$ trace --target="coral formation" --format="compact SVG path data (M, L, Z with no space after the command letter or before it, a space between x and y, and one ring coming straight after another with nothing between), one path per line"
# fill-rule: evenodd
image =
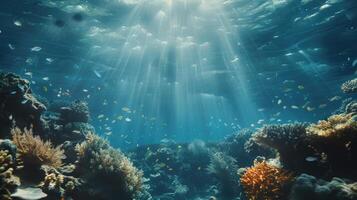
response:
M306 174L301 174L296 180L293 185L291 192L289 196L289 200L303 200L307 199L312 200L352 200L357 199L357 182L353 183L347 183L346 181L339 178L333 178L330 182L322 180Z
M4 200L11 200L11 194L16 188L16 187L20 185L20 181L19 178L13 175L14 167L14 159L11 154L8 150L0 150L0 198Z
M278 155L282 164L288 169L298 171L316 171L317 164L311 165L311 163L306 161L306 157L315 156L315 151L311 147L306 139L306 130L307 124L296 123L294 124L272 125L262 127L258 132L253 135L253 140L257 143L264 146L272 148L278 151Z
M285 170L269 164L264 161L262 162L257 162L251 167L247 169L240 179L242 185L244 189L246 195L249 200L277 200L286 199L288 194L289 185L293 182L294 177L291 173Z
M42 127L41 114L46 109L45 105L38 101L34 96L30 88L30 84L28 80L23 79L16 75L11 73L0 73L0 135L1 138L10 138L10 131L13 121L16 121L16 125L21 128L33 126L34 130L38 131L38 132L42 131Z
M68 106L66 107L61 107L60 114L60 119L63 125L71 122L80 122L87 123L89 120L89 110L88 106L86 102L77 100L78 101L75 101Z
M261 149L255 148L254 143L252 143L250 139L253 133L254 132L248 129L244 129L234 134L225 139L224 141L220 143L219 148L220 146L221 151L225 152L230 156L231 156L236 160L238 165L241 167L246 167L250 165L252 163L256 156L261 155L267 156L271 153L265 149L259 148Z
M54 147L52 145L49 141L45 142L41 140L40 136L34 136L32 130L33 129L24 129L23 131L18 128L13 128L11 131L13 139L14 144L16 145L19 156L25 167L33 169L38 169L43 165L47 165L56 168L62 167L62 161L65 157L64 152L60 146Z
M326 120L322 120L315 124L310 125L307 129L308 138L311 146L321 155L324 155L324 159L329 168L328 177L334 176L351 177L357 178L357 173L355 169L357 168L357 164L355 161L355 156L357 153L357 122L352 114L341 114L339 115L334 115L330 117Z
M124 200L130 200L140 193L142 185L142 172L135 168L130 160L126 157L118 150L113 149L105 140L94 134L88 134L86 141L78 145L77 144L78 160L78 172L85 180L85 184L86 192L90 193L91 196L96 199L115 199L118 195Z
M357 78L347 81L341 85L341 90L345 93L356 93L357 91Z
M339 115L335 115L331 116L326 120L322 120L315 124L310 125L307 129L308 133L321 137L337 139L337 138L346 137L350 137L356 135L357 127L357 121L354 119L352 114L341 114Z
M49 198L56 199L64 198L73 196L74 193L76 193L81 184L79 179L72 176L65 175L63 174L58 170L52 167L46 166L42 166L41 169L44 173L44 178L40 184L39 185L46 194L48 194ZM63 169L60 170L63 171Z
M221 152L217 152L213 154L212 153L210 163L207 168L209 174L213 175L219 182L220 186L221 195L225 198L231 199L232 198L238 195L237 192L236 185L239 185L239 179L236 175L237 169L238 171L238 166L235 159Z

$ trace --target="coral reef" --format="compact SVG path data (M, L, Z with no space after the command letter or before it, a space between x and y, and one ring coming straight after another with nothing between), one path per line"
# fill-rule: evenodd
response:
M328 166L329 170L328 177L336 176L349 177L357 178L357 173L355 169L357 168L357 164L355 161L355 157L357 154L357 122L352 114L342 114L338 115L334 115L330 117L326 120L322 120L315 124L310 125L307 129L308 139L310 143L320 155L324 155L324 160Z
M35 169L39 169L43 165L47 165L56 168L62 167L62 161L65 157L64 152L60 146L54 147L52 145L49 141L45 142L41 140L40 136L34 136L31 129L24 129L23 131L18 128L14 128L11 130L13 142L16 146L19 157L23 163L25 168Z
M89 120L89 110L88 106L86 102L77 100L78 101L75 101L68 106L66 107L61 107L60 112L60 119L63 125L71 122L80 122L87 123Z
M221 152L217 152L213 154L212 153L210 163L207 168L208 172L208 174L213 175L218 181L220 186L221 196L225 199L231 199L234 197L238 196L236 186L239 185L239 179L236 175L237 169L238 171L238 166L235 159Z
M16 121L16 125L21 128L33 126L34 130L38 132L42 132L42 128L41 113L46 109L45 105L38 101L34 96L30 88L30 84L28 80L23 79L16 75L11 73L0 73L0 135L1 138L10 138L10 130L14 121L12 120Z
M285 170L269 164L264 161L262 162L257 162L251 167L247 169L240 179L242 185L244 189L246 195L249 200L277 200L286 199L288 195L288 190L290 185L293 181L294 177L291 173Z
M89 196L96 199L115 199L119 196L124 200L130 200L140 193L142 185L142 173L133 166L132 162L119 151L112 148L105 140L94 134L88 134L86 141L78 145L77 144L78 160L78 174L83 177L85 181L84 185L85 189Z
M14 167L14 159L11 154L8 150L0 150L0 198L4 200L11 200L11 193L15 191L16 187L20 185L20 181L19 178L13 175Z
M250 139L254 132L248 129L243 129L237 133L233 134L225 139L224 141L219 144L219 147L221 151L226 152L227 155L231 156L236 160L238 165L241 167L247 167L251 165L251 164L257 156L268 156L272 154L267 149L257 148L256 143L252 143Z
M341 90L345 93L356 93L357 91L357 78L347 81L341 85Z
M262 127L258 132L253 135L253 140L257 143L261 145L275 149L278 153L278 157L285 168L299 172L302 171L314 173L319 173L320 169L319 163L312 163L305 159L313 156L317 156L315 151L309 144L306 138L306 130L307 124L296 123L294 124L272 125Z
M41 171L43 171L44 175L44 177L42 181L39 185L42 190L48 195L49 199L58 199L73 196L81 185L81 183L79 179L72 176L65 175L62 173L65 170L61 169L62 172L54 168L49 166L43 166L41 167Z
M320 179L316 179L315 177L306 174L302 174L297 178L292 187L291 193L288 200L303 200L307 199L312 200L353 200L357 199L357 182L353 183L347 183L346 181L339 178L334 178L329 182Z

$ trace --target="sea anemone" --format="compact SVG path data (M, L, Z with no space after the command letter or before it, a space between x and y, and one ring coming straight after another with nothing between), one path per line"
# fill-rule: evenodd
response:
M357 78L350 80L345 82L345 83L342 84L341 89L344 93L356 93L357 91Z
M17 147L17 151L19 155L19 157L23 163L25 167L29 167L37 169L42 165L47 165L55 168L59 168L63 165L62 161L65 157L64 152L61 148L61 146L53 147L50 141L45 141L47 142L42 141L40 137L33 135L32 129L24 129L23 131L18 128L13 128L11 131L12 135L12 139L14 143Z
M251 167L247 169L240 179L242 185L244 189L246 195L249 200L276 200L287 199L288 191L289 187L293 181L294 177L291 173L285 170L269 164L264 161L260 162L257 162Z
M107 141L94 134L90 133L87 137L86 141L76 146L76 148L78 155L78 169L80 174L86 178L87 188L90 188L91 193L89 197L100 199L112 199L119 196L124 200L132 199L140 192L142 185L142 172L133 166L133 163L121 152L111 147ZM101 186L97 186L99 181Z

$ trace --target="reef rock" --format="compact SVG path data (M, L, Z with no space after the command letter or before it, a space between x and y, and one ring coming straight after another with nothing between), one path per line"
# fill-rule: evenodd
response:
M11 73L0 73L0 138L9 138L10 134L10 129L15 121L17 126L22 128L27 127L33 126L36 131L42 129L41 114L46 108L44 104L38 101L31 91L29 81Z
M312 176L305 174L301 174L296 180L292 188L289 200L307 200L305 199L314 200L353 200L357 199L357 182L353 183L347 183L346 181L339 178L334 178L329 182L324 180L318 179Z

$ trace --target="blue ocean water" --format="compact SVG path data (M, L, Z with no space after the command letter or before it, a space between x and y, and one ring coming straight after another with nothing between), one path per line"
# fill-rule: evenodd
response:
M109 139L114 146L124 148L157 143L164 139L187 142L199 139L206 141L217 141L243 128L258 128L268 123L313 122L325 118L338 108L347 96L340 91L340 86L344 81L354 78L357 65L357 19L357 2L350 0L158 0L90 0L86 1L76 0L14 0L2 2L0 8L0 70L17 73L30 81L33 92L48 102L83 100L88 101L92 121L97 133Z

